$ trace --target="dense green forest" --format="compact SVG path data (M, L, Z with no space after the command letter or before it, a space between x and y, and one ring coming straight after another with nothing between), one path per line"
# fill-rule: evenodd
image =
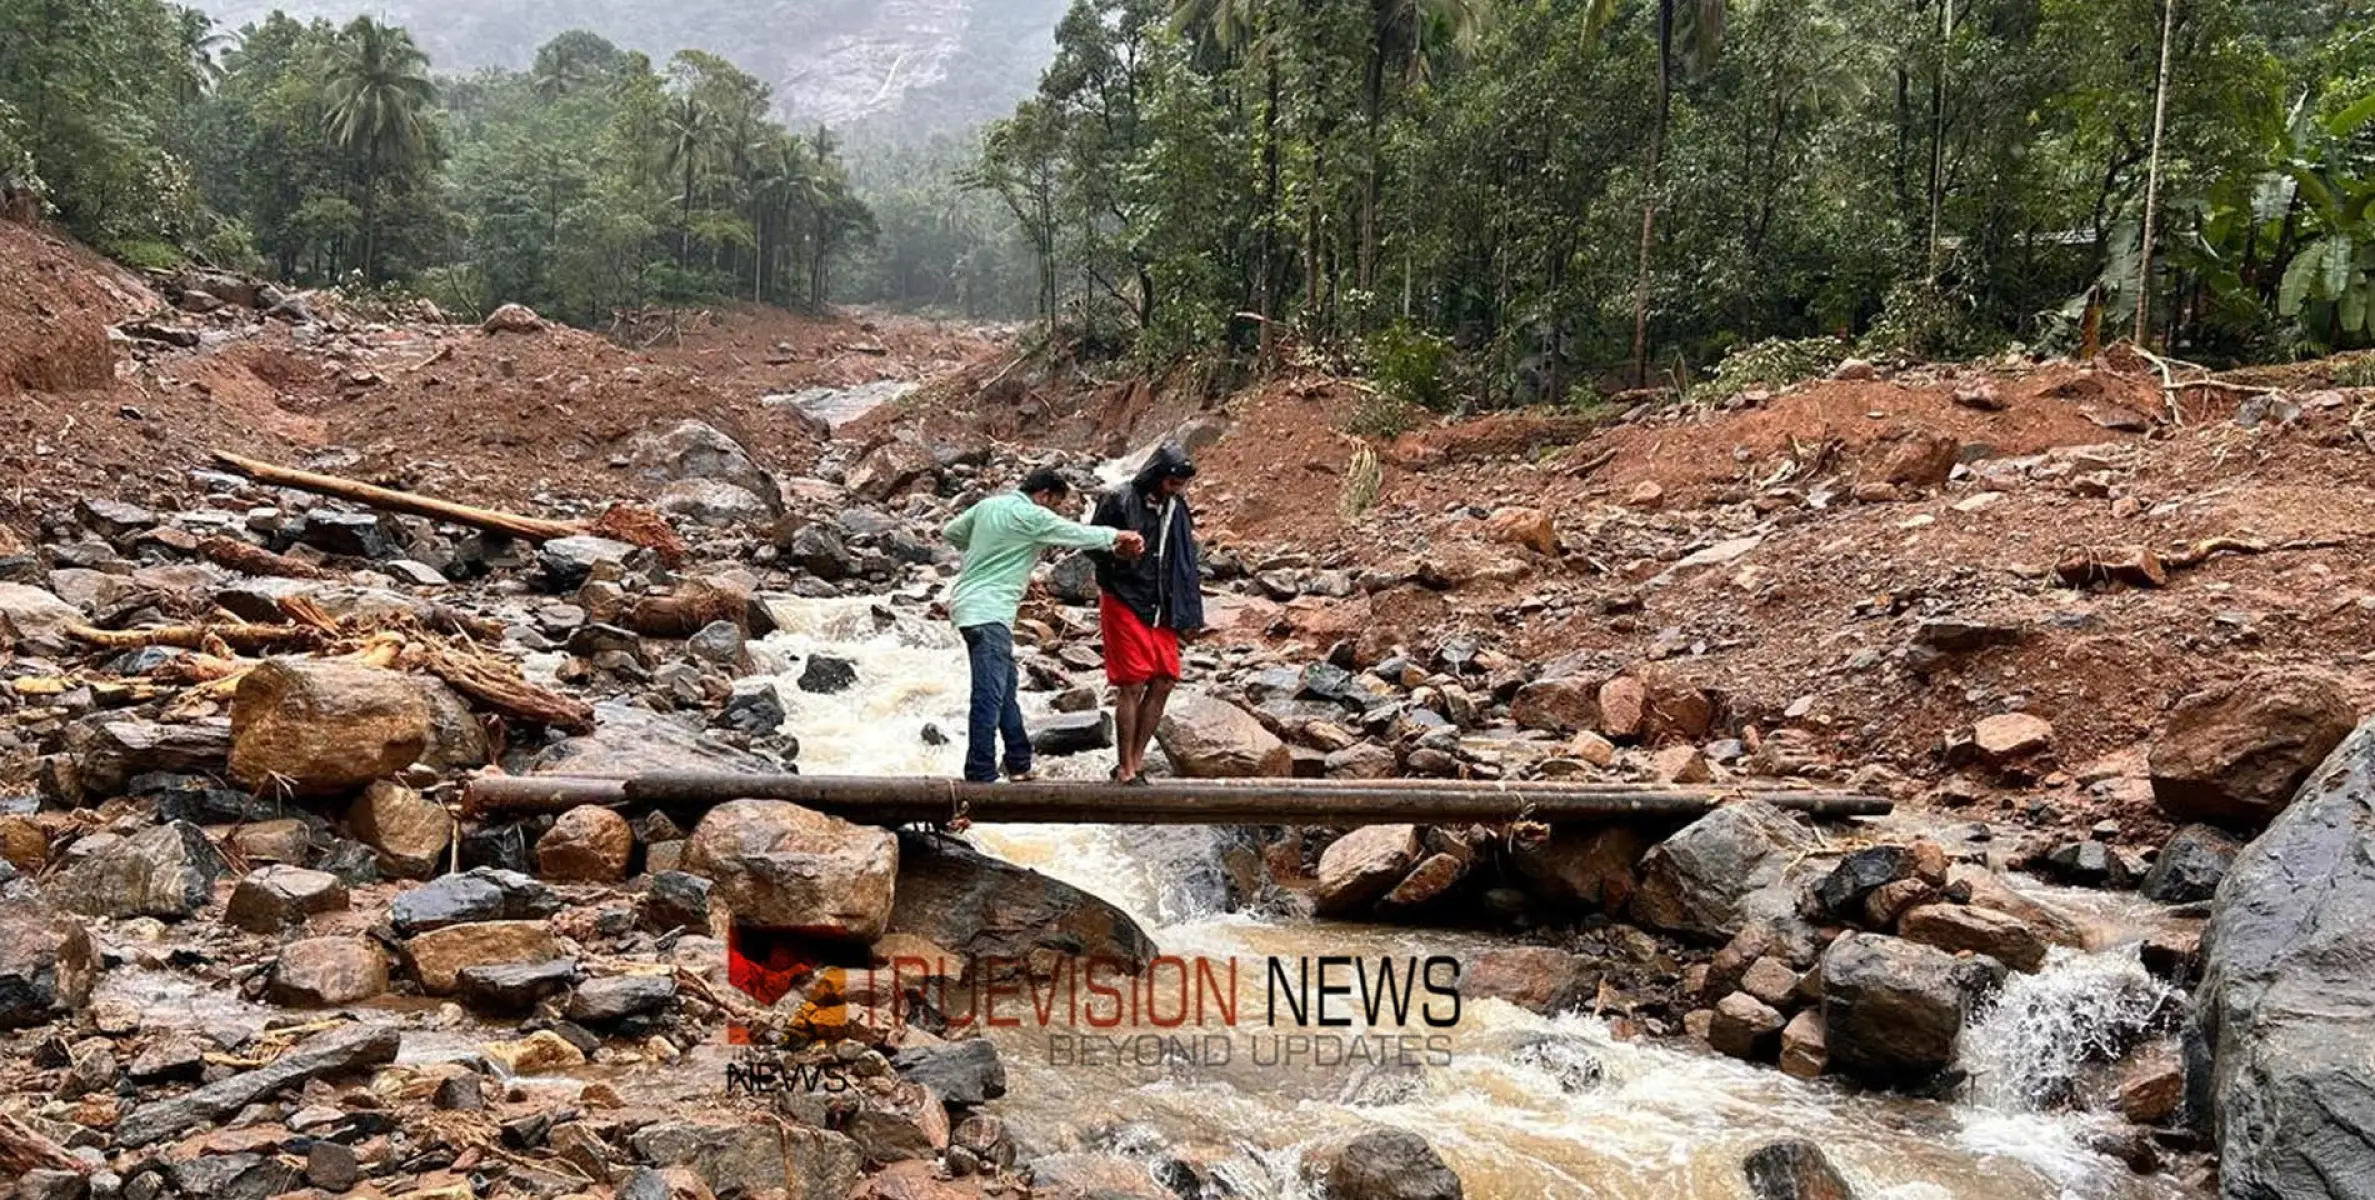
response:
M309 282L394 283L468 311L512 299L588 324L623 306L743 297L794 305L853 300L977 317L1038 316L1074 352L1159 364L1190 356L1320 355L1417 402L1526 402L1641 381L1744 383L1821 369L1851 352L1961 356L2130 336L2200 362L2276 359L2375 343L2375 18L2361 0L1076 0L1036 94L977 134L785 129L765 85L708 52L687 49L661 66L585 32L556 37L526 70L437 77L403 29L271 19L231 32L163 0L0 0L0 174L31 182L68 228L136 264L190 256Z
M788 130L772 119L768 88L713 54L686 49L661 67L587 32L564 33L540 49L532 69L438 78L407 32L362 18L342 27L274 15L237 31L214 30L200 13L157 0L0 0L0 172L29 184L76 235L136 265L167 266L187 255L214 266L264 271L299 284L403 285L467 313L516 300L570 320L596 325L617 308L738 297L792 305L819 305L875 229L829 132Z
M1733 357L1733 375L1815 369L1853 349L1947 355L2075 345L2093 300L2105 340L2135 332L2204 360L2270 358L2368 344L2375 283L2375 23L2361 0L1078 0L1038 94L990 129L969 178L1009 206L1038 259L1039 305L1089 338L1160 357L1224 344L1251 352L1269 330L1370 369L1414 397L1555 398L1578 382L1659 381Z

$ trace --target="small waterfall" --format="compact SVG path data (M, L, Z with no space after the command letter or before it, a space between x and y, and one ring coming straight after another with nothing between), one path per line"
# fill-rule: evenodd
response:
M1959 1050L1960 1065L1971 1074L1971 1102L1983 1108L2006 1112L2038 1112L2068 1101L2086 1066L2114 1060L2159 1027L2183 998L2180 992L2148 973L2135 943L2092 953L2056 949L2044 969L2035 975L2015 974L1963 1035Z

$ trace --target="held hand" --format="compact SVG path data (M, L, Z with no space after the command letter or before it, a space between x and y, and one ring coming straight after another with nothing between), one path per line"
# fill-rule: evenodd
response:
M1125 558L1136 558L1143 554L1146 548L1144 539L1140 534L1130 531L1124 531L1117 534L1113 551L1119 556Z

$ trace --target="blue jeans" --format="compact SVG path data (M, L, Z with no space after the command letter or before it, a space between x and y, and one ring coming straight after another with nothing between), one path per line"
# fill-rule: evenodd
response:
M997 738L1002 735L1005 743L1004 767L1009 774L1020 774L1032 768L1032 750L1019 701L1011 628L994 622L960 629L967 647L970 666L971 688L965 779L972 782L995 782L998 777Z

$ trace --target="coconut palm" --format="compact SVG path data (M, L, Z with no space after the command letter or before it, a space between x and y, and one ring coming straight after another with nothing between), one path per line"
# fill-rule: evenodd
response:
M360 16L340 33L329 52L324 91L330 140L348 154L359 156L365 247L363 269L366 279L374 278L379 183L384 170L415 165L428 151L428 115L436 93L427 72L428 61L405 30L384 25Z

